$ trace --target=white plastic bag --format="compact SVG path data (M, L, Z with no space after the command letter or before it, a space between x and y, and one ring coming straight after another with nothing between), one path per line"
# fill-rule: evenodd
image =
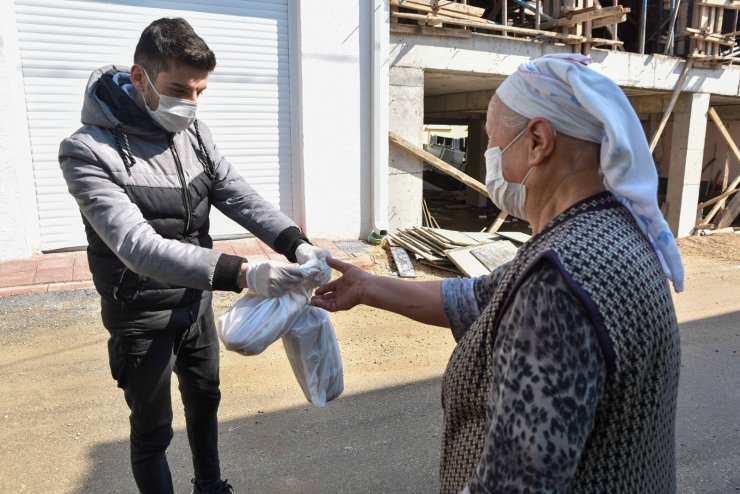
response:
M291 328L282 338L285 351L297 380L307 400L316 406L323 407L325 403L338 397L343 391L343 367L335 332L328 314L325 310L309 305L298 317Z
M217 327L219 337L227 349L245 355L258 355L279 338L283 338L283 344L294 374L306 397L312 404L321 407L341 394L343 390L343 368L335 333L327 312L309 305L310 295L321 278L320 274L330 270L323 259L313 259L301 266L304 283L279 297L267 298L248 292L233 306L218 318Z
M239 299L236 304L219 317L217 327L219 337L227 349L247 356L260 354L270 345L283 336L291 327L306 305L306 295L291 291L279 297L268 298L249 292Z

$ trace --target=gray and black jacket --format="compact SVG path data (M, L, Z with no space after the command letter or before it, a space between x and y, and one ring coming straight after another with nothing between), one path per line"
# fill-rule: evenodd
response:
M238 290L237 281L240 266L244 259L213 250L209 230L209 213L212 205L293 262L296 247L306 239L295 223L257 193L218 151L205 124L197 120L188 130L173 134L161 129L135 104L127 67L108 66L95 71L88 82L82 112L82 127L60 144L59 161L69 190L76 200L81 211L88 241L88 258L95 285L101 296L103 324L112 332L131 334L189 326L210 306L212 290Z

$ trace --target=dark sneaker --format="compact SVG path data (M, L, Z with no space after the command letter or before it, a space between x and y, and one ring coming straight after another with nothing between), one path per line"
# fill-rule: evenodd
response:
M192 494L233 494L233 487L229 484L227 480L223 480L219 482L216 487L208 490L203 490L196 481L195 479L190 479L193 486Z

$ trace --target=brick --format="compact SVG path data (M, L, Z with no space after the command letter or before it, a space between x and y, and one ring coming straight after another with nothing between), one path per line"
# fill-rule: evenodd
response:
M371 269L374 265L373 260L369 258L355 257L346 259L342 259L342 261L353 265L365 270Z
M85 267L87 268L89 266L88 259L86 252L76 252L74 256L74 267Z
M48 292L56 292L69 291L83 289L94 288L94 284L90 281L84 282L76 281L78 282L54 283L48 285Z
M214 242L214 244L213 249L229 255L235 255L232 246L231 246L229 241L216 241L218 242Z
M4 274L0 275L0 287L14 287L27 285L31 285L33 282L35 274L35 271L22 271L24 272L19 272Z
M46 293L48 289L48 285L44 284L37 285L33 285L10 287L6 287L0 288L0 297L4 297L16 295L30 294L41 293Z
M86 266L75 266L73 269L73 273L72 280L76 281L91 280L92 276L88 267Z
M74 267L74 254L70 253L62 256L48 257L45 255L40 258L38 265L38 270L44 270Z
M250 256L259 255L266 255L264 250L257 239L249 239L247 240L232 241L231 244L235 254L241 256L249 258Z
M36 270L39 260L38 258L25 260L11 261L0 263L0 275L15 273L28 272L33 272Z
M73 267L65 267L65 268L43 269L37 270L33 282L36 283L51 283L69 281L73 278Z

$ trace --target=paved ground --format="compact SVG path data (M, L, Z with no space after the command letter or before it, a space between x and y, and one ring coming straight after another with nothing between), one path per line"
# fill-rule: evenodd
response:
M258 357L243 357L223 350L220 441L224 473L240 492L315 493L369 492L424 493L435 492L441 419L439 379L454 344L446 331L422 325L374 309L362 308L333 316L345 367L345 395L322 410L306 404L278 343ZM0 363L0 492L107 493L135 492L127 460L127 412L121 393L110 378L106 356L106 334L99 322L97 298L92 290L53 293L47 292L0 298L0 344L4 357ZM740 394L737 383L740 370L740 257L721 254L720 259L686 255L687 291L675 297L682 333L682 365L677 426L679 493L723 493L740 491ZM188 492L190 469L181 408L175 398L175 438L168 454L178 494ZM218 294L215 311L222 312L236 300L235 294Z

